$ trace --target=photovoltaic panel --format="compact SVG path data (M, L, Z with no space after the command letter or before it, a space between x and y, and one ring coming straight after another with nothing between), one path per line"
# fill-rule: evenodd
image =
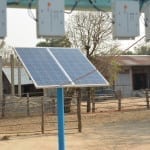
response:
M36 87L51 86L60 86L60 85L65 83L69 83L69 81L68 79L63 72L59 67L55 61L51 56L47 50L46 48L16 48L17 53L19 56L27 71L31 77Z
M75 84L78 85L104 85L108 84L107 82L101 74L97 70L89 60L83 55L79 49L69 48L49 48L49 49L53 54L59 62L70 77Z
M48 48L16 48L16 52L19 57L21 61L24 65L26 69L34 83L37 88L63 87L70 86L70 87L75 86L79 87L82 86L101 86L108 85L108 83L104 78L96 69L87 58L83 55L79 49L63 48L54 48L50 47Z

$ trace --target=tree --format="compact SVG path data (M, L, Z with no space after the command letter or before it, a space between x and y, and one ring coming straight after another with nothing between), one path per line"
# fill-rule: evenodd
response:
M0 40L0 54L2 57L3 61L3 65L10 65L10 55L13 54L14 54L14 52L13 47L10 46L6 44L4 40ZM15 60L15 64L17 65L17 58L15 57L14 56Z
M73 47L76 47L81 49L86 55L95 65L106 78L110 81L115 79L116 73L118 69L117 65L114 60L115 57L110 57L99 57L102 56L111 56L117 55L120 53L116 47L118 46L113 46L111 38L111 21L110 17L108 13L100 12L85 12L81 11L83 12L78 12L71 16L68 21L67 30L67 34L71 42ZM90 98L88 98L92 96L88 96L87 101L87 112L90 112L91 108L90 107ZM90 91L88 87L87 91Z
M67 29L67 33L69 38L71 42L73 47L76 47L82 49L88 58L89 58L98 53L107 49L110 44L109 42L111 38L110 39L111 28L111 24L110 22L111 20L108 13L98 12L85 12L81 11L83 12L78 12L72 15L68 20Z
M85 12L81 11L83 12L78 12L74 14L69 18L67 26L67 35L71 42L73 47L76 47L81 49L86 55L94 64L107 79L112 82L112 74L109 72L116 72L118 71L117 66L111 68L111 65L118 65L115 62L116 55L120 55L120 50L119 50L117 45L114 45L114 44L111 37L111 30L112 32L111 25L111 19L109 15L109 13L99 12ZM98 57L100 56L110 56L104 58L106 59L102 59L105 57ZM110 58L111 55L111 60Z
M120 72L120 67L116 60L117 60L118 56L122 53L121 52L118 48L119 47L115 46L111 48L109 52L110 53L106 52L107 53L103 52L102 55L95 55L93 61L98 70L100 70L100 71L109 82L111 86L112 85L113 86L115 80L116 80L119 70Z

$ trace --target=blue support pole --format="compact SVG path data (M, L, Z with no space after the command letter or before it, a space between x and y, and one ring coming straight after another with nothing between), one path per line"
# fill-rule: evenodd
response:
M58 121L58 142L59 150L65 150L65 142L64 127L64 89L62 88L57 88L57 107Z

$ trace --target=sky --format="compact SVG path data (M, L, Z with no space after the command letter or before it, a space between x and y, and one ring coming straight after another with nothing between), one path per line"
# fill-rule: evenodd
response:
M36 22L28 16L27 9L9 9L11 8L7 9L7 36L5 40L7 44L12 46L15 47L22 47L35 46L38 40L37 41L36 34Z
M36 44L42 39L37 39L36 28L36 23L28 14L27 9L21 9L7 8L7 36L5 39L6 43L11 46L16 47L32 47L36 46ZM130 40L124 41L126 40L122 41L118 40L119 43L121 43L121 46L119 46L123 49L126 49L142 36L145 34L144 31L143 27L141 27L141 35L134 40ZM35 10L32 10L34 14L35 16ZM139 25L142 25L142 19L141 24Z

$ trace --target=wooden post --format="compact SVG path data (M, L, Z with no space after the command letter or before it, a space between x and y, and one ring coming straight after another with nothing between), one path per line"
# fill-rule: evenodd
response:
M11 95L14 96L15 94L14 81L14 56L12 55L10 56L11 70Z
M43 135L44 133L44 95L41 99L41 131Z
M90 94L91 96L90 88L89 86L87 89L87 112L91 112L91 97Z
M29 97L29 93L27 93L27 116L30 116L30 106Z
M0 116L5 117L5 107L6 101L5 100L5 96L3 96L2 105L2 115Z
M118 90L116 93L116 94L118 101L118 111L121 111L121 90Z
M0 103L2 103L2 118L3 116L3 83L2 70L2 57L0 55Z
M78 125L78 131L81 132L82 132L82 127L81 114L81 89L77 89L77 111Z
M91 95L92 107L92 111L94 114L95 110L95 95L94 88L92 88L91 91Z
M21 97L21 65L18 59L18 96Z
M43 96L45 97L49 96L47 95L48 93L48 89L43 89Z
M147 109L150 109L149 98L149 92L150 91L146 90L146 99Z
M56 113L56 108L55 99L52 99L52 113L56 114L54 113Z

